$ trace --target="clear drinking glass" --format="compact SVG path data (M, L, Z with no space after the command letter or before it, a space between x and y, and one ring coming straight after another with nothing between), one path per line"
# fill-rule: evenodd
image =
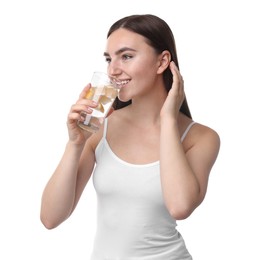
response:
M87 114L84 112L80 112L84 120L79 120L77 123L79 127L87 131L94 133L98 131L109 111L114 101L118 95L119 90L116 85L112 82L110 78L106 73L97 71L93 73L91 81L91 87L84 98L95 101L99 104L96 108L93 108L93 112L91 114Z

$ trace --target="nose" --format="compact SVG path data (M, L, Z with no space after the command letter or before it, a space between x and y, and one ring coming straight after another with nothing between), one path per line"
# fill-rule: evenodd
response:
M112 60L111 61L108 66L108 74L113 77L115 77L119 76L122 72L121 68L117 62Z

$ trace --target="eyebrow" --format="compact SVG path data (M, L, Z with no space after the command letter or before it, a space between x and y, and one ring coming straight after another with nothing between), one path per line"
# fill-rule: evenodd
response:
M136 50L128 47L124 47L120 49L115 52L115 55L118 55L126 51L132 51L136 52ZM110 56L109 53L105 52L104 53L103 55L106 56Z

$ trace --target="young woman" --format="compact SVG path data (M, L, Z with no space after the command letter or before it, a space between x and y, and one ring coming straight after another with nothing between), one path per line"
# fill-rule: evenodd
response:
M81 111L89 113L98 105L83 98L90 87L90 83L85 87L76 103L71 107L67 121L69 136L61 161L47 184L43 193L41 208L41 222L49 229L55 228L72 214L89 179L93 175L94 186L98 196L98 225L91 260L126 260L130 259L182 260L192 259L181 236L176 228L176 220L186 219L202 202L206 193L209 175L218 155L220 144L219 136L214 130L193 120L189 110L184 91L183 79L180 73L173 34L165 21L155 15L132 15L121 19L112 25L108 33L106 47L104 55L108 64L107 73L115 78L120 89L114 112L109 115L101 129L95 134L88 133L77 126Z

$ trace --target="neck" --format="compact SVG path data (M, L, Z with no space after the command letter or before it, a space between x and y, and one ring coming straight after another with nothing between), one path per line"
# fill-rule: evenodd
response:
M144 124L148 125L161 123L160 122L160 112L163 105L167 96L167 95L166 91L157 91L157 92L150 96L151 97L145 96L146 97L133 98L132 103L129 107L129 111L131 116L132 116L131 120L140 124Z

